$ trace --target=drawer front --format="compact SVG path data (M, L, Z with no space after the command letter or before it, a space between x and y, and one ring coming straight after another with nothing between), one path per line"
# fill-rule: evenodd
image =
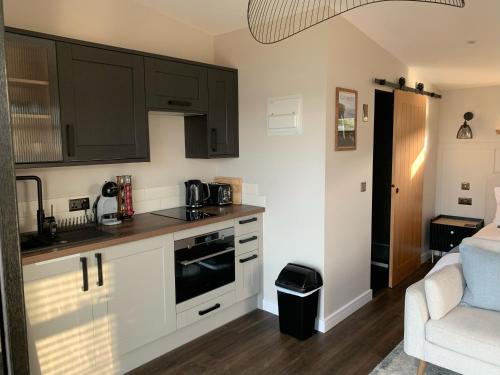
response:
M431 224L431 231L430 246L432 250L437 250L447 252L451 250L460 244L464 238L471 237L477 232L477 228L470 228L441 225Z
M235 303L236 299L236 292L232 291L217 298L215 298L207 302L185 311L177 314L177 329L185 327L203 319L212 315L216 314L220 311L230 306Z
M207 112L208 106L207 68L201 66L151 58L145 58L146 76L146 82L147 104L150 109L162 109L187 113L192 112Z
M254 232L258 232L260 227L260 223L261 217L258 215L252 215L244 217L235 219L235 236L238 237L246 235Z
M241 255L236 258L236 293L238 301L251 297L259 293L260 287L259 257L258 250Z
M237 256L251 251L258 250L259 246L259 232L254 232L238 237L235 241L235 250L236 248L235 255Z

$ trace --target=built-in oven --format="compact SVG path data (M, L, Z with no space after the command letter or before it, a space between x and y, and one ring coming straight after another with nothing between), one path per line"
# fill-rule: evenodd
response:
M218 231L175 241L174 245L175 253L175 273L176 303L178 304L235 281L235 257L234 228L232 227Z

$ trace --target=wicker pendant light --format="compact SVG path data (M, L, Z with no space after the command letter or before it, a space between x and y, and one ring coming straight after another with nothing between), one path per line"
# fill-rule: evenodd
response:
M263 44L270 44L278 42L296 34L326 20L361 6L386 1L395 1L393 0L249 0L248 4L247 17L249 28L252 35L257 41ZM431 3L445 5L462 8L465 6L465 0L401 0L404 1L409 1Z

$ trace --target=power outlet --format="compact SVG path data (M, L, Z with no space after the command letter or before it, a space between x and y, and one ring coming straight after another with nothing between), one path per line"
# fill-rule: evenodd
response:
M458 200L458 204L461 205L470 205L468 206L472 205L472 198L467 198L459 197Z
M90 202L88 197L84 198L70 199L69 202L69 211L71 212L75 211L86 210L90 208Z

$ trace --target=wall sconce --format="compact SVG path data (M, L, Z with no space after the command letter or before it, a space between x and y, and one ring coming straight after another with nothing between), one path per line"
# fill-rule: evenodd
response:
M464 122L458 130L456 138L459 139L471 139L473 138L473 134L471 129L467 122L468 121L472 120L474 116L472 112L466 112L464 115Z

